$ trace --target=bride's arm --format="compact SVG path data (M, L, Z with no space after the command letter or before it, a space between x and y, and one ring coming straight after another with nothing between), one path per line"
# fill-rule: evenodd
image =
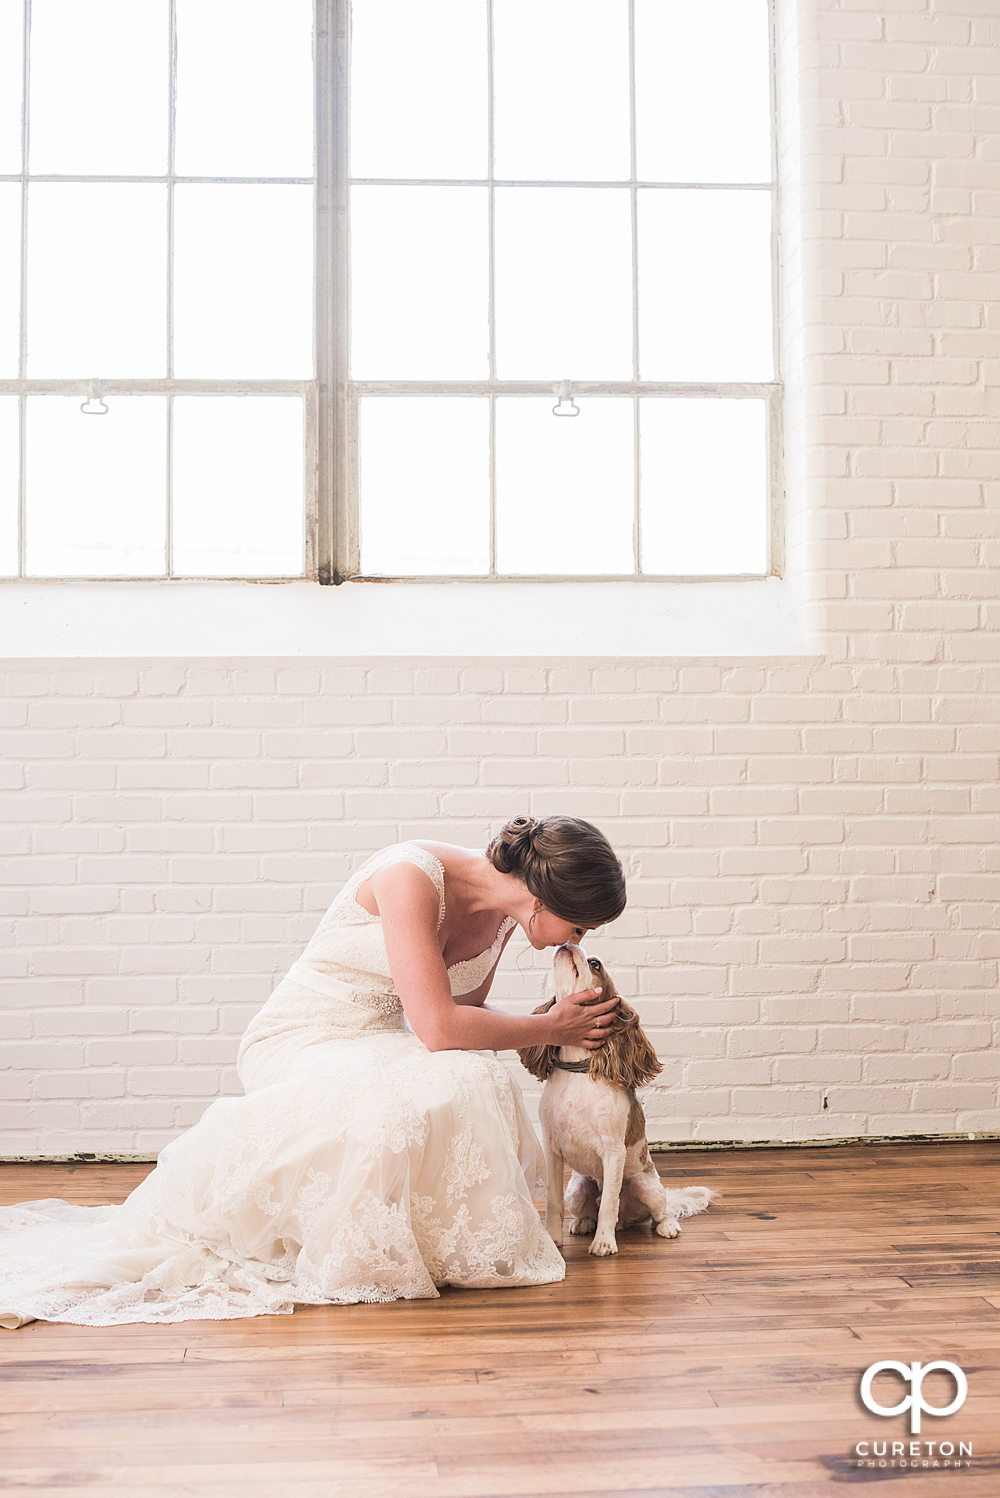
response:
M453 998L437 935L438 897L433 885L415 865L397 862L374 874L370 882L380 915L390 969L397 992L413 1030L430 1050L461 1049L510 1049L541 1044L572 1045L594 1048L604 1041L600 1023L616 1006L617 998L582 1007L595 993L592 989L561 1001L545 1015L515 1016L469 1004L458 1005Z

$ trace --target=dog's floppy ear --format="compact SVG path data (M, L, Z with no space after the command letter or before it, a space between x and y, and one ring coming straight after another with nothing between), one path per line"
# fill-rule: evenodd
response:
M540 1080L545 1081L551 1073L560 1047L549 1045L538 1045L519 1049L518 1054L521 1062L530 1073ZM535 1014L547 1013L558 1001L554 997L531 1012Z
M610 1085L633 1090L649 1083L661 1072L662 1067L652 1046L641 1027L638 1014L621 1000L614 1013L615 1025L605 1044L592 1052L589 1075L591 1079L606 1082ZM604 996L608 996L613 986L605 972Z

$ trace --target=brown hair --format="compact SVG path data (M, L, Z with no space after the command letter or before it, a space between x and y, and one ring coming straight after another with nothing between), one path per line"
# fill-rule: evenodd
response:
M612 1013L612 1028L604 1044L590 1053L589 1078L626 1090L634 1090L651 1082L663 1069L651 1044L641 1027L638 1013L622 1000L618 1006ZM542 1082L548 1078L559 1055L560 1046L542 1045L518 1049L518 1055L525 1068ZM618 995L610 975L598 959L588 959L595 985L602 987L602 1000ZM537 1014L547 1012L557 1001L551 999L532 1012Z
M595 826L581 819L565 815L554 815L539 819L521 815L510 819L488 845L486 854L498 872L517 876L550 913L573 924L592 928L616 919L626 907L626 888L622 866L606 838Z

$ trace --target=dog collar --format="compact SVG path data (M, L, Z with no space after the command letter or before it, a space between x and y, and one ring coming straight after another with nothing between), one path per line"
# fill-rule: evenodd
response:
M589 1072L591 1064L589 1060L570 1062L554 1059L552 1064L560 1069L572 1072Z

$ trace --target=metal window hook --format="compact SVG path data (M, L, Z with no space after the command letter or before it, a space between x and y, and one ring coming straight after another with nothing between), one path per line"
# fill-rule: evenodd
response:
M552 407L553 414L559 417L577 417L581 412L573 397L572 383L568 381L563 381L553 387L553 393L558 397L557 404Z
M102 384L98 381L88 381L88 397L80 406L81 412L87 416L102 416L108 414L109 408L103 399Z

